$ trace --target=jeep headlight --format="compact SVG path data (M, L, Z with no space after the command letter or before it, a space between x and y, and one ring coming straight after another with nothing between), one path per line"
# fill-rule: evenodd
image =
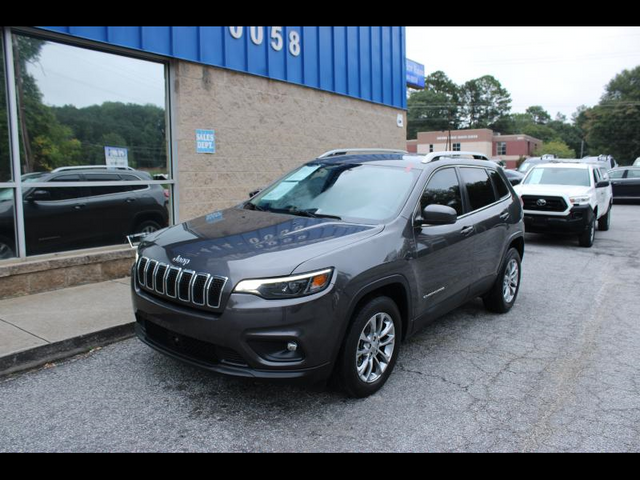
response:
M310 295L321 292L329 286L333 272L333 268L322 270L299 275L265 279L242 280L234 289L234 293L244 293L257 295L266 299L281 299L296 298Z
M583 204L587 204L591 201L589 196L576 196L574 197L570 197L569 199L572 204L576 204L578 205Z

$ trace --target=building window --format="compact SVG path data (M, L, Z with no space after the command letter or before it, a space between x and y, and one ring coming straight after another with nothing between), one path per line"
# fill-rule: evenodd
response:
M5 67L4 42L4 32L0 28L0 260L11 258L15 256L16 252L15 229L15 185L12 180L11 165L11 147L9 133L9 111L7 101L7 81Z
M20 256L41 254L126 243L126 235L163 228L171 223L174 182L169 153L166 64L78 47L15 32L11 38L13 57L13 83L15 90L18 133L20 179L15 185L16 198L22 197L24 231L16 233L25 249ZM0 183L6 178L4 151L0 151ZM0 123L0 134L4 135L4 123ZM5 150L4 141L0 141L0 149Z
M507 146L506 142L497 142L497 154L498 156L503 155L501 156L507 155Z
M453 143L452 147L453 149L453 151L461 151L461 144L459 143Z

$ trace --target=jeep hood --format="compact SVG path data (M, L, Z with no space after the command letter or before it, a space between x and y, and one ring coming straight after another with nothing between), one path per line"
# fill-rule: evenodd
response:
M348 223L332 219L300 217L289 215L232 208L204 216L150 235L140 245L138 254L169 264L195 271L225 276L234 279L289 275L301 263L380 233L385 226Z

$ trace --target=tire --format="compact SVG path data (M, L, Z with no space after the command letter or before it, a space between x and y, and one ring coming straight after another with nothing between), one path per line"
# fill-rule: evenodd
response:
M492 288L482 299L486 309L492 312L503 314L509 312L515 303L519 291L521 279L521 258L519 253L515 248L511 248L507 253L501 269L495 283Z
M149 221L144 221L139 224L135 227L134 234L146 233L152 233L162 228L161 225L154 221L148 220Z
M610 227L611 217L612 204L610 204L609 208L606 214L601 217L598 221L598 230L603 231L608 231Z
M387 297L377 297L370 300L357 312L342 345L337 362L334 378L336 384L349 396L355 398L365 398L375 393L383 387L392 372L398 357L402 330L401 315L394 301Z
M0 236L0 260L7 259L15 257L15 248L13 242L4 237Z
M589 248L593 246L595 239L596 221L596 217L594 213L587 227L583 233L578 237L580 247Z

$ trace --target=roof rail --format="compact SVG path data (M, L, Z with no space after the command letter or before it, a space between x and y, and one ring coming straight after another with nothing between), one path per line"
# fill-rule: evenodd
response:
M469 157L474 158L472 159L489 161L490 160L488 156L482 153L475 152L461 151L446 151L442 152L433 152L427 155L422 161L423 164L429 163L433 161L436 161L442 158Z
M386 153L405 154L409 153L405 150L393 149L367 148L349 148L347 149L339 149L328 151L319 156L320 159L351 154L363 154Z
M96 165L88 165L86 166L74 166L60 167L55 169L50 173L56 173L65 171L80 170L92 169L101 170L123 170L132 171L136 169L128 166L118 166Z

